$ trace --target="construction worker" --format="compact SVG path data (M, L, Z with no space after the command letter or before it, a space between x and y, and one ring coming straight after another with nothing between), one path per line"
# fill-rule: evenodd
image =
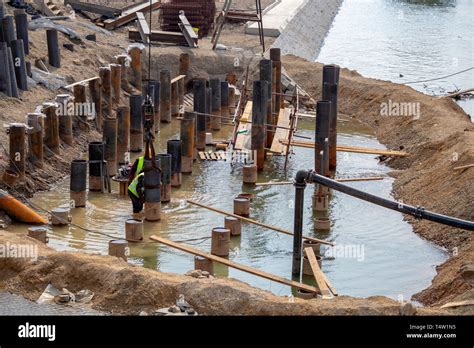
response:
M128 194L132 202L133 208L133 217L139 219L140 217L140 213L142 212L144 203L144 174L143 170L144 162L144 156L141 156L136 160L131 168L128 180Z

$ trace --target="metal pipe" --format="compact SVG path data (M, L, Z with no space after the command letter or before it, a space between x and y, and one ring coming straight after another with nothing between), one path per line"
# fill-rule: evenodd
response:
M0 89L6 95L9 97L12 97L12 93L11 76L10 72L8 52L7 45L5 42L0 42L0 84L1 84Z
M267 114L267 105L268 81L254 81L253 86L254 91L253 92L252 121L251 145L251 149L257 151L257 166L258 170L263 170L264 166L266 136L266 131L265 127Z
M42 103L43 108L42 112L46 115L45 122L45 127L44 144L52 151L57 154L61 153L60 152L60 148L59 125L59 121L57 111L57 103Z
M417 207L379 197L375 195L361 191L311 171L303 171L298 172L298 176L307 182L315 182L335 190L363 200L380 206L419 218L466 230L474 231L474 222L432 212L421 207Z
M171 73L169 69L164 69L160 71L160 118L161 122L170 123L171 121Z
M27 123L30 128L29 133L29 161L39 168L43 168L43 157L44 153L43 146L43 120L45 115L41 113L28 113L27 116Z
M216 115L221 115L221 84L219 79L210 79L211 97L211 114ZM211 126L212 130L216 130L217 131L221 129L221 119L217 117L213 117L211 120Z
M181 155L182 157L181 150L181 140L171 139L173 140L168 140L167 145L167 153L172 155L171 178L171 183L172 187L180 187L182 182L182 176L181 172L182 170Z
M59 116L59 135L61 140L68 145L72 146L74 142L73 133L73 124L72 120L73 114L70 113L69 107L72 100L72 96L68 94L61 94L56 96L56 102L58 105L59 113L58 118Z
M329 168L331 173L335 173L337 164L337 130L338 108L338 86L339 85L325 82L323 84L323 100L327 100L331 102L331 110L329 120Z
M329 121L331 110L331 102L323 100L318 102L317 101L316 110L317 115L316 119L315 142L314 156L315 160L315 170L319 173L323 173L321 168L320 163L319 157L321 152L324 151L324 147L325 139L329 137Z
M117 119L108 118L103 120L103 132L104 154L104 158L107 163L107 170L109 176L114 176L117 171Z
M3 40L8 45L6 46L11 47L11 41L15 40L14 20L13 16L9 15L7 15L1 19L2 28Z
M129 54L131 58L131 67L133 75L132 84L137 89L141 90L143 84L142 81L142 75L141 56L142 52L140 48L138 47L133 47L129 49Z
M9 72L10 78L11 92L11 96L15 98L19 98L19 95L17 83L15 69L14 65L12 52L10 47L6 48L7 53L7 57Z
M86 88L85 84L78 84L73 86L74 102L74 113L75 123L79 123L79 128L82 130L88 130L87 116L80 113L80 110L85 108L79 107L82 105L86 105L87 100L86 93Z
M21 177L25 177L25 155L26 157L25 145L26 125L21 123L11 123L8 128L9 140L9 155L10 159L9 163L10 169L15 172Z
M171 198L171 176L172 158L172 154L158 154L159 161L159 165L161 172L161 202L163 203L170 202Z
M266 123L273 125L274 124L273 115L272 102L273 72L273 68L272 61L268 59L262 59L260 62L260 80L268 82L267 99L267 104L266 111L267 109ZM266 135L266 147L271 148L274 137L275 129L267 126Z
M100 79L98 78L90 81L89 80L88 86L89 84L90 99L94 107L95 113L95 122L96 126L98 129L102 129L102 121L103 117L102 112L102 96L100 83Z
M15 10L14 12L14 16L16 28L17 39L19 39L23 40L24 50L24 54L28 55L29 53L29 45L28 22L28 17L24 10Z
M202 79L198 79L194 81L193 92L194 90L194 111L201 114L197 115L196 129L197 135L197 146L196 146L198 150L204 150L206 145L206 116L202 114L206 114L206 102L207 104L206 95L206 81Z
M292 273L299 276L301 271L302 246L303 240L303 225L304 203L304 191L306 187L305 181L298 180L298 175L294 185L295 187L295 202L294 225L293 250L292 269Z
M103 188L103 178L104 146L103 142L90 142L88 147L89 157L89 191L101 191Z
M119 105L121 101L121 65L119 64L110 64L111 76L111 82L113 94L113 98L112 99L115 104L115 107Z
M154 116L153 120L154 126L154 132L158 134L160 127L160 89L161 85L159 81L155 80L146 80L143 85L142 94L143 100L145 100L146 96L152 93L151 97L153 102L154 110Z
M71 162L70 179L70 197L71 201L74 201L74 206L77 208L86 206L87 188L87 160L74 160Z
M117 109L117 162L119 165L126 164L128 159L127 155L129 151L130 143L130 106L119 106Z
M282 73L281 52L281 48L270 48L270 59L272 60L273 66L275 69L275 92L274 99L273 108L274 106L273 112L278 115L280 111L282 102L281 94L282 92Z
M46 30L47 38L48 55L49 63L50 65L57 68L60 68L61 64L60 63L60 52L58 38L58 33L56 29L48 29Z
M182 173L192 173L194 151L195 147L194 145L195 133L194 135L195 130L196 114L191 112L185 112L185 113L181 122L180 136L182 148L181 149Z
M99 74L101 86L102 106L101 108L103 113L105 113L105 117L112 117L113 107L112 99L111 80L111 71L110 67L99 67Z
M11 45L12 53L14 61L14 65L16 80L17 85L19 89L26 91L28 90L26 67L25 59L24 46L23 42L20 38L20 40L12 40Z
M146 158L144 162L144 171L145 175L144 179L145 195L145 219L148 221L157 221L161 219L161 172L155 157L151 160Z
M129 101L130 105L130 151L134 152L138 152L142 151L143 145L143 127L142 104L142 95L140 94L130 95Z

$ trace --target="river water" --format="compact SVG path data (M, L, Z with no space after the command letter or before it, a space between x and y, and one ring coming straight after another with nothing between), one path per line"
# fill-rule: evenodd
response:
M429 79L450 74L469 68L473 61L473 0L443 1L361 0L345 0L318 58L320 62L338 64L358 71L366 76L402 83ZM383 295L398 299L409 299L411 295L427 287L436 273L434 268L448 257L446 252L417 236L401 214L381 208L336 192L330 204L331 228L330 232L314 231L314 215L311 210L311 187L307 187L305 199L304 234L329 240L352 251L323 258L322 268L340 294L359 296ZM251 218L289 230L293 229L293 208L294 190L292 186L242 187L241 168L232 169L227 162L196 162L192 176L184 176L181 189L173 191L172 202L163 206L162 222L154 223L145 222L145 236L157 235L174 240L183 240L210 236L211 228L223 225L223 216L185 203L185 199L192 199L231 212L233 196L243 192L256 194L252 207ZM242 237L232 239L230 260L291 279L292 238L276 232L244 223ZM72 210L73 222L89 229L101 231L117 237L124 237L124 222L131 217L131 206L128 199L119 197L115 186L112 194L90 193L87 208ZM338 153L338 177L386 176L383 181L357 182L349 185L390 199L393 180L386 174L391 170L371 155ZM193 256L155 243L132 244L129 262L149 268L167 272L184 273L193 268ZM50 228L50 245L59 250L76 250L106 254L109 237L87 232L71 226ZM299 169L313 167L312 149L296 148L290 160L287 172L283 170L283 158L275 157L267 163L265 171L259 175L258 182L291 179ZM338 144L384 148L369 130L360 125L339 122ZM459 88L472 88L474 72L469 72L432 82L409 84L414 88L429 94L440 94ZM230 276L280 295L289 295L291 288L216 264L216 276ZM32 201L48 210L68 203L69 179L55 184L52 191L37 194ZM165 149L167 139L179 137L179 124L175 119L171 125L163 125L156 145L160 152ZM314 139L314 121L299 122L298 135ZM192 246L206 252L210 252L210 240L205 240ZM13 225L8 229L25 234L27 225ZM229 130L216 134L214 138L226 138L229 134ZM461 105L469 112L472 102L466 102ZM305 276L304 282L312 282Z
M474 0L345 0L326 39L323 47L316 60L323 63L335 63L347 68L356 70L364 76L405 84L425 93L433 95L443 95L458 88L462 90L474 87L474 69L451 77L444 78L434 81L415 83L409 82L424 81L453 74L474 67ZM474 119L474 100L459 101L460 106Z

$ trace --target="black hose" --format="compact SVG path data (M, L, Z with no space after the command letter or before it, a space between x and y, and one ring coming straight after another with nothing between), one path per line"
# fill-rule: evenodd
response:
M474 231L474 222L440 214L429 211L421 207L417 207L394 201L379 197L372 194L361 191L310 171L299 171L297 175L297 180L301 181L306 175L306 182L315 182L322 185L349 195L369 202L380 206L406 214L408 214L420 219L424 219L442 224L467 230Z

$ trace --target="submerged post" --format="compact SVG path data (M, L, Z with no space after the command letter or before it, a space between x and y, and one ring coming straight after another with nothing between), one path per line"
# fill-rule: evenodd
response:
M206 80L199 79L194 81L194 87L193 85L194 95L194 110L197 114L196 130L197 132L197 144L196 146L198 150L204 150L206 146L206 116L204 115L206 112Z
M130 95L129 101L130 105L130 151L134 152L138 152L142 151L143 145L143 127L142 104L142 95L140 94Z
M76 208L81 207L85 207L87 198L87 160L74 160L71 162L70 185L70 197L71 201L74 201L74 205Z
M11 123L8 128L9 140L9 153L10 157L9 166L12 171L17 173L21 177L25 177L25 159L26 153L25 149L26 131L27 129L25 124L19 123Z
M42 103L43 112L46 116L45 121L45 128L44 143L53 153L59 154L60 152L59 122L57 111L57 103Z
M155 158L151 159L145 159L144 164L144 170L145 176L144 180L145 194L145 219L148 221L159 221L161 218L161 173L158 166L157 162Z
M218 117L212 117L211 122L211 126L212 130L216 130L217 131L221 129L221 117L220 119L221 113L221 84L219 79L210 79L210 87L212 91L211 96L211 114Z
M89 155L89 191L103 191L103 177L105 173L103 173L104 151L104 144L101 142L90 142L88 147Z
M109 176L114 176L117 171L117 119L108 118L103 120L103 132L104 154L104 158L107 163L107 171Z
M60 68L61 64L60 63L60 51L58 39L58 34L56 29L48 29L46 30L47 38L48 54L49 64L54 67L59 68Z
M325 65L323 68L323 99L326 100L331 101L331 111L329 121L329 168L332 174L335 174L337 163L337 128L338 106L338 89L340 69L337 65Z
M117 163L120 165L127 163L127 155L129 151L130 143L130 107L126 106L119 106L117 109Z
M171 183L172 187L180 187L182 182L182 176L181 169L182 171L181 158L182 154L181 153L181 140L171 139L173 140L168 140L167 145L167 153L172 155L171 178Z
M185 112L181 124L180 137L182 146L181 151L182 173L192 173L194 150L195 128L196 114L191 112Z
M273 80L272 76L273 72L273 68L272 61L268 59L262 59L260 62L260 80L268 82L267 88L267 104L266 109L267 113L266 120L266 147L271 148L275 131L275 128L271 127L274 123L273 119L272 100L272 86Z
M28 126L30 127L29 134L29 161L39 168L43 168L43 156L44 152L43 147L43 120L45 115L41 113L28 113L27 118Z
M161 172L161 202L164 203L170 202L171 198L171 175L172 159L172 155L168 154L159 154L158 156L159 160L159 164Z
M267 105L268 81L254 81L253 86L253 97L252 120L252 126L251 149L257 152L256 164L259 171L263 170L265 157L265 145L266 139L265 132L265 128L267 113Z
M72 119L73 115L69 111L68 106L72 99L72 96L68 94L61 94L56 96L56 103L58 104L59 114L59 135L61 140L68 145L72 146L74 142L73 137L73 124Z
M160 70L160 116L161 122L167 123L171 123L171 80L170 76L171 72L167 69Z

